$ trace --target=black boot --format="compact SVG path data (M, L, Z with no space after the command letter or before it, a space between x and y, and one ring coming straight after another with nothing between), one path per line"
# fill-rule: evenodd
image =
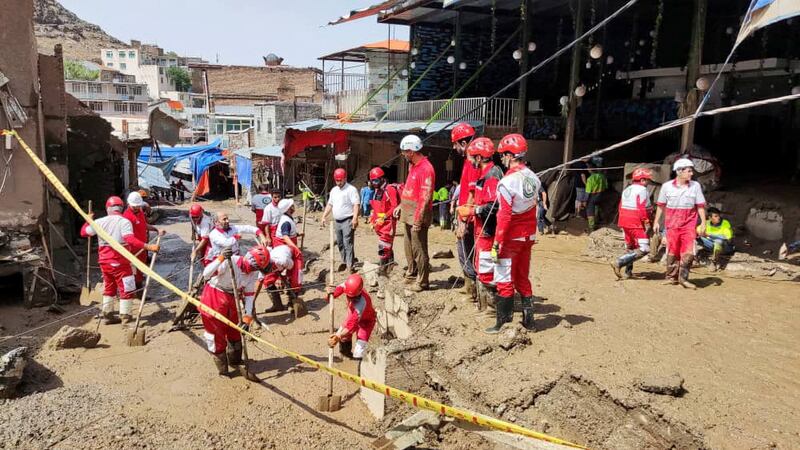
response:
M531 331L535 331L534 320L534 312L533 299L532 295L527 297L522 297L521 301L522 303L522 324L526 329Z
M269 313L278 312L286 310L286 306L283 305L280 293L273 289L268 290L269 295L272 302L272 306L266 309L264 313Z
M229 342L228 346L226 349L228 364L232 366L237 366L242 364L242 341L237 341L235 342Z
M216 367L220 376L229 376L228 367L228 357L226 352L222 352L218 354L213 354L213 359Z
M625 271L623 277L625 279L629 279L633 277L633 267L634 263L631 263L625 267Z
M352 348L352 340L347 340L349 341L339 341L339 350L341 355L350 359L353 359Z
M504 324L513 321L513 304L514 300L513 297L502 297L498 295L496 298L496 324L492 327L485 329L485 333L490 334L498 334Z

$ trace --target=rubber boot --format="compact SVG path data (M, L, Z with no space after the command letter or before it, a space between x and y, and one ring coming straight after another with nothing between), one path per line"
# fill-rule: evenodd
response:
M625 271L623 277L623 279L631 279L633 276L633 267L634 263L630 263L625 267Z
M632 264L639 259L643 257L646 254L640 250L635 250L635 251L627 253L611 263L612 268L614 272L618 279L622 279L623 275L621 269L626 268L625 272L630 278L630 273L632 269Z
M349 341L339 341L339 350L341 355L350 359L353 359L352 346L352 340L347 340Z
M211 355L213 356L214 363L217 369L220 376L229 376L228 367L228 357L225 351L220 353Z
M596 221L594 216L588 216L587 219L587 225L589 233L591 233L596 230Z
M292 308L293 314L295 319L305 316L308 312L307 306L303 300L299 296L292 294L294 295L290 295L290 300L292 304Z
M238 366L242 364L242 341L236 341L234 342L229 342L226 351L228 364L231 366Z
M714 242L713 251L712 250L711 260L713 267L713 271L718 271L719 269L720 258L723 250L721 242Z
M269 291L269 295L272 302L272 306L266 309L264 313L269 313L278 312L286 310L286 306L283 305L280 293L273 289Z
M685 255L681 258L679 271L678 276L678 282L683 288L692 290L696 289L696 286L688 280L691 266L693 259L693 255Z
M513 321L513 304L514 300L513 297L502 297L498 295L496 298L496 324L492 327L485 329L485 333L490 334L498 334L501 330L503 324Z
M534 312L533 299L532 295L527 297L522 297L521 301L522 303L522 324L526 329L531 331L535 331L534 320Z
M663 284L669 284L673 285L678 283L678 278L679 266L676 256L667 254L666 263L666 280Z
M477 302L477 290L475 280L468 277L464 277L464 285L461 293L464 294L462 298L463 302Z
M127 314L120 314L119 319L122 324L126 324L130 323L133 319L131 315Z
M115 314L112 312L105 312L107 313L103 313L104 324L107 325L112 325L121 323L121 319Z

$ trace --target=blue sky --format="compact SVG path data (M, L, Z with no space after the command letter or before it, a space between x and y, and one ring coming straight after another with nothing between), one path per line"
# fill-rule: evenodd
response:
M263 65L262 56L273 52L284 58L284 64L296 66L320 66L317 56L388 38L388 25L377 23L375 16L331 27L320 27L351 11L377 2L370 0L135 0L58 0L84 20L98 25L111 35L127 42L132 38L148 43L154 43L185 56L200 56L214 63L218 53L220 64ZM393 37L408 39L408 27L392 26Z

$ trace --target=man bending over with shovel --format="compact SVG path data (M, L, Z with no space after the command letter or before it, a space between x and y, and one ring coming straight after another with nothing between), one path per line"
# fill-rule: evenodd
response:
M261 275L267 270L270 260L269 251L263 246L252 247L244 256L235 255L231 248L226 248L205 267L202 278L207 281L202 293L201 302L234 323L239 323L236 300L242 295L245 304L252 304L256 285ZM239 366L243 363L242 356L242 337L239 331L227 325L201 309L200 313L205 331L204 336L209 351L213 354L214 362L220 375L228 376L228 366Z
M363 278L356 273L348 277L344 283L334 287L328 287L327 292L334 298L339 297L343 292L347 298L348 315L335 334L331 335L328 340L328 344L332 349L338 342L341 355L354 359L361 359L368 346L368 342L376 322L376 313L369 295L363 288ZM354 348L352 343L354 335L356 340Z

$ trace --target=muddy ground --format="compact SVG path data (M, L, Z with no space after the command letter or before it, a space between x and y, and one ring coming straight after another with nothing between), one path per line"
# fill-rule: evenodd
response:
M637 279L617 283L604 259L588 257L586 236L560 235L542 237L533 254L533 278L537 304L536 333L527 333L530 344L520 343L506 351L498 346L498 338L481 333L494 319L461 300L449 279L460 271L456 259L434 259L433 291L409 296L412 337L402 345L425 344L428 351L410 350L401 358L411 369L404 384L418 392L596 448L795 448L800 439L800 336L797 282L697 270L693 277L701 288L692 292L660 284L660 265L637 264ZM167 333L178 301L158 287L143 316L148 342L145 347L126 347L121 326L99 326L102 337L98 348L54 351L42 345L64 324L95 328L92 314L78 314L84 308L72 304L62 316L3 302L0 308L0 351L23 345L33 348L33 361L19 398L0 403L0 448L224 448L367 448L391 426L414 412L409 407L392 403L385 421L375 421L357 395L357 387L335 379L335 391L345 396L343 409L332 414L316 411L317 398L327 392L327 376L257 345L249 346L259 384L217 376L198 329ZM292 323L285 314L259 315L272 329L259 332L263 338L321 361L326 360L327 319L319 283L305 293L311 314ZM180 287L187 287L190 230L184 214L175 208L158 224L168 231L156 269ZM496 444L449 424L436 433L429 432L423 445L434 448L490 448ZM647 393L637 389L637 380L676 374L684 379L683 390L676 396ZM329 236L310 217L305 244L310 257L319 256ZM368 262L376 260L376 238L362 225L357 234L357 255ZM229 202L207 203L207 209L231 211L234 222L252 223L252 212ZM453 234L436 230L431 233L431 252L455 249ZM327 264L322 260L312 264L305 280L314 284ZM358 371L357 363L337 358L337 364L350 371ZM391 336L374 336L372 346L390 343ZM7 338L54 321L62 321L11 339ZM263 294L257 304L261 311L270 303ZM400 285L398 269L389 283ZM337 316L342 317L345 305L338 303Z

